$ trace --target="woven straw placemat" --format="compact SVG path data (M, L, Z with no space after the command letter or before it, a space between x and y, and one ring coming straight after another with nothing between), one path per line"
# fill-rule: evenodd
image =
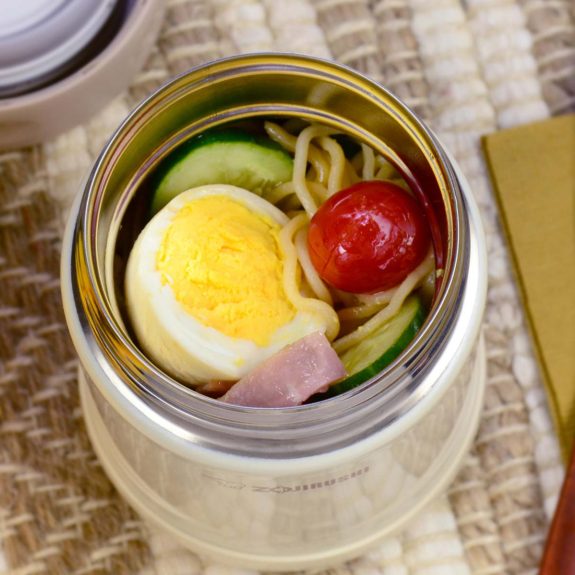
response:
M133 105L170 76L202 62L233 53L266 50L294 51L335 59L380 80L429 122L460 163L480 204L487 234L490 266L488 305L484 324L488 359L487 395L480 428L474 447L449 492L403 531L363 557L329 571L332 575L350 573L365 575L535 574L549 521L554 508L563 473L542 386L536 368L479 143L483 133L575 110L575 47L574 4L566 0L170 0L157 48L130 89L90 122L42 146L0 153L0 540L6 564L0 571L11 575L116 574L167 575L249 573L205 562L143 525L112 488L90 448L79 408L76 381L77 362L64 324L59 292L58 265L62 228L67 208L99 148Z

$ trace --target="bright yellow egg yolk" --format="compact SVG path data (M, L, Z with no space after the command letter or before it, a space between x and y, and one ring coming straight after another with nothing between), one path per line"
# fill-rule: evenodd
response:
M278 242L279 224L269 217L249 210L245 205L225 196L206 196L194 200L185 205L175 216L165 232L156 261L163 283L170 285L177 301L198 321L231 337L248 339L259 345L267 345L275 331L293 319L295 310L287 298L282 284L283 264Z

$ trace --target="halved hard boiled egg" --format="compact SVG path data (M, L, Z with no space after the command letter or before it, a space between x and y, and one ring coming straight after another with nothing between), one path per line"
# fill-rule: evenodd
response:
M180 194L155 215L140 234L131 252L126 271L126 298L130 320L141 347L156 364L176 378L193 386L212 380L237 380L287 345L313 332L326 332L325 318L311 309L297 309L287 296L284 287L284 258L279 243L279 232L289 220L285 214L269 202L251 192L231 185L213 184L191 189Z

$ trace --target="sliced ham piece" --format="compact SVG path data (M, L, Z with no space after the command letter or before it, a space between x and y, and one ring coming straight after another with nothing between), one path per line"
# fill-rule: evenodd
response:
M222 397L221 401L238 405L256 407L287 407L300 405L315 393L327 390L329 384L345 376L346 372L342 363L325 336L319 332L314 332L284 348L250 372L240 380Z

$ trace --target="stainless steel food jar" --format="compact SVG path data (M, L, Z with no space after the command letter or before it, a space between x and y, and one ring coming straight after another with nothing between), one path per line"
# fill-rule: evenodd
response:
M234 565L279 570L324 566L357 555L402 525L450 482L476 431L484 389L484 356L479 332L486 294L486 256L479 214L466 180L436 138L401 102L383 88L352 71L332 63L292 55L258 54L214 62L178 77L147 99L123 122L100 155L73 210L65 238L62 267L63 298L68 325L82 364L81 395L87 426L95 448L110 478L138 512L174 535L191 549ZM285 409L262 409L233 406L200 395L168 377L137 348L122 319L122 257L128 231L138 226L133 205L140 200L148 174L178 144L202 130L233 120L271 117L308 119L330 125L366 143L387 157L426 203L435 230L434 245L438 267L443 269L429 317L411 345L383 372L359 388L324 402Z

